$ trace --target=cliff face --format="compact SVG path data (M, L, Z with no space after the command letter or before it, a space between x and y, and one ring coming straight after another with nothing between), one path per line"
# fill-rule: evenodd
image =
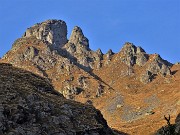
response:
M110 125L119 130L133 134L136 130L136 125L141 125L141 123L147 123L143 126L138 126L137 133L135 134L148 134L156 130L164 124L161 119L162 113L168 113L169 110L173 110L174 118L179 109L179 104L175 104L179 101L178 97L180 93L178 91L179 87L177 83L179 79L179 65L174 65L160 57L158 54L147 54L143 48L136 46L132 43L126 42L120 52L114 54L111 49L104 55L100 49L96 51L91 50L90 47L88 38L84 35L82 29L76 25L73 29L69 40L67 40L67 27L65 22L61 20L49 20L35 25L26 30L26 31L22 38L17 39L14 43L11 50L4 55L0 62L10 63L14 66L25 69L29 71L51 80L52 84L56 90L68 99L75 100L83 103L92 104L97 108L100 109ZM156 119L160 121L151 127L151 119ZM147 127L147 131L143 131L143 127ZM174 110L169 108L172 103ZM124 125L130 128L123 128ZM155 113L151 113L154 111L158 111ZM134 122L132 124L128 122Z
M99 135L108 135L113 134L111 130L108 126L101 113L92 106L85 105L73 101L67 100L60 94L55 91L50 83L48 79L40 77L30 72L20 69L16 68L9 64L0 64L0 99L0 134L10 134L15 135L24 134L45 134L68 135L83 135L85 134L90 135L94 134Z
M60 48L61 47L66 43L67 43L67 27L65 22L61 20L47 20L47 21L40 23L36 24L33 26L29 28L28 28L23 36L24 37L32 37L32 36L36 37L36 38L48 43L52 44L53 48L56 49Z

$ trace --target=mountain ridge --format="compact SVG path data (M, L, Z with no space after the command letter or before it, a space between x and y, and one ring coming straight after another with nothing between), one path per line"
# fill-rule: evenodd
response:
M158 119L162 114L154 113L151 116L150 112L162 107L166 104L174 102L179 102L177 98L179 93L178 90L179 86L175 83L178 80L179 66L162 59L159 54L148 54L141 47L137 47L132 43L126 42L120 52L115 53L110 50L104 55L99 48L96 52L90 49L89 41L83 33L81 27L75 26L68 41L67 36L67 27L64 21L58 20L48 20L31 27L27 29L26 34L21 38L15 41L12 48L0 61L1 62L10 63L15 66L22 68L39 75L50 79L55 89L68 99L75 100L84 103L92 104L101 111L107 120L109 125L121 131L133 133L135 129L131 131L125 129L121 130L123 124L122 120L126 123L125 126L129 125L129 122L133 122L136 126L140 121L145 121L146 114L149 114L148 117L155 117ZM166 87L172 87L176 93L176 95L171 95L175 98L172 102L170 99L164 99L165 95L162 96L158 91L164 88L166 93L169 92ZM153 127L147 131L147 133L157 130L157 127ZM144 130L140 127L136 134L141 134ZM178 104L173 104L174 108L178 112ZM164 107L164 112L166 113L168 107ZM118 122L114 121L113 117L117 118ZM150 122L147 122L147 127L149 126ZM157 99L157 103L152 101ZM158 88L157 84L161 86ZM147 102L145 98L149 99Z

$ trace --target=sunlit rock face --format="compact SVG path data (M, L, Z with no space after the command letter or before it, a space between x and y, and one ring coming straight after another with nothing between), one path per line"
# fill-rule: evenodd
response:
M121 57L121 61L126 64L130 66L134 66L132 65L136 64L140 66L143 66L148 60L148 56L144 50L140 47L137 47L131 43L128 42L126 43L125 44L120 52Z
M69 42L75 44L75 45L80 44L87 47L88 49L89 47L89 41L88 40L84 35L81 28L77 26L75 26L72 32L70 37Z
M67 26L65 22L61 20L47 20L47 21L40 23L38 23L31 27L27 29L23 37L29 37L33 36L37 38L38 39L42 40L46 42L48 42L53 45L53 48L56 49L61 48L66 42L67 44Z

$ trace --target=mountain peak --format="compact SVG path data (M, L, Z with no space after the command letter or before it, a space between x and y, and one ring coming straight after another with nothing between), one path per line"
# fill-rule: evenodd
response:
M70 42L76 45L79 44L86 46L88 49L89 47L89 41L84 35L81 28L77 26L75 26L72 31L69 41Z
M66 103L62 96L55 98L49 95L52 91L56 90L62 94L65 98L88 104L88 108L94 105L97 109L101 110L109 125L114 128L121 129L125 132L132 134L136 133L137 135L148 134L156 130L163 124L161 115L168 113L171 109L173 114L180 112L179 108L180 102L178 99L179 95L180 69L180 65L173 65L156 54L148 54L141 47L137 46L130 42L126 42L120 52L115 53L110 49L107 53L103 54L101 49L95 50L90 50L88 40L83 33L81 28L76 25L73 29L69 40L67 40L67 33L66 22L59 20L48 20L44 22L36 24L27 30L23 37L15 41L11 50L6 53L2 59L0 59L0 63L10 63L13 67L0 65L0 78L2 88L6 92L0 91L0 95L5 94L0 101L4 101L3 109L9 108L4 114L8 114L8 116L2 115L4 119L9 121L12 128L8 126L8 132L5 130L8 135L9 131L14 131L13 127L17 127L16 120L26 120L27 105L24 109L25 116L22 116L22 110L20 107L18 115L14 118L18 108L14 111L14 103L19 103L19 97L23 97L28 105L34 104L37 117L31 114L31 106L28 106L30 110L27 117L33 120L29 126L36 124L34 129L43 122L47 123L47 134L53 134L55 128L58 134L59 128L65 134L94 134L105 135L106 133L98 126L108 125L104 122L99 122L99 120L104 121L102 117L99 119L92 119L99 115L93 115L97 111L90 111L78 103L69 105L70 101L61 109L63 103ZM30 91L36 93L39 91L41 92L40 97L44 95L46 98L39 99L33 102L29 102L23 94L28 95ZM55 105L55 110L43 111L49 106L42 103L47 100ZM31 74L17 70L13 66L24 69L41 76L42 79ZM17 91L16 87L22 88L18 96L13 96L10 92ZM25 127L30 121L21 121L27 123L21 124L16 128L19 132L20 127ZM6 105L6 102L13 103L11 109ZM46 85L51 82L54 89ZM151 123L159 120L159 125ZM0 125L6 126L8 124L0 122ZM2 110L0 102L0 119ZM142 122L146 123L142 126L137 126L142 124ZM96 132L97 128L102 131ZM75 132L70 133L68 129ZM55 114L58 110L61 113ZM47 84L44 79L48 79ZM38 129L42 130L41 125ZM16 74L13 75L14 69ZM41 80L44 82L42 86ZM34 89L26 91L30 88ZM42 121L39 121L39 116ZM33 121L37 118L38 121ZM0 134L2 134L0 127ZM15 79L14 76L18 75ZM74 124L76 128L74 130Z
M61 48L66 42L67 44L67 26L65 22L61 20L57 20L53 19L54 20L47 20L41 23L38 23L31 27L27 29L23 36L24 37L29 37L33 36L37 38L37 39L44 40L42 41L46 42L50 43L53 47L55 49Z

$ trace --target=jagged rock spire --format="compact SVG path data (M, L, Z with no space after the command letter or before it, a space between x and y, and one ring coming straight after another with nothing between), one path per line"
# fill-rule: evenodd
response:
M25 37L29 37L33 36L37 38L38 39L42 40L51 44L52 44L54 49L57 49L61 47L66 43L67 43L67 27L65 22L61 20L48 20L41 23L38 23L31 27L27 29L24 35L22 36Z
M134 66L132 65L137 64L140 66L144 65L147 61L148 59L148 55L146 55L146 53L141 47L137 47L131 43L127 42L126 42L123 47L121 51L120 50L121 60L122 62L130 66Z
M113 49L109 49L107 53L106 54L110 56L114 54L115 53L111 50Z
M76 25L72 31L69 41L70 42L76 45L79 44L86 46L88 49L89 47L89 41L88 40L84 35L81 28L77 26Z
M107 61L107 65L111 59L111 57L114 53L110 48L106 54Z
M97 51L96 51L98 55L103 55L103 54L100 48L99 47Z
M98 56L95 56L96 60L99 61L103 59L103 54L100 48L96 51L96 55Z

